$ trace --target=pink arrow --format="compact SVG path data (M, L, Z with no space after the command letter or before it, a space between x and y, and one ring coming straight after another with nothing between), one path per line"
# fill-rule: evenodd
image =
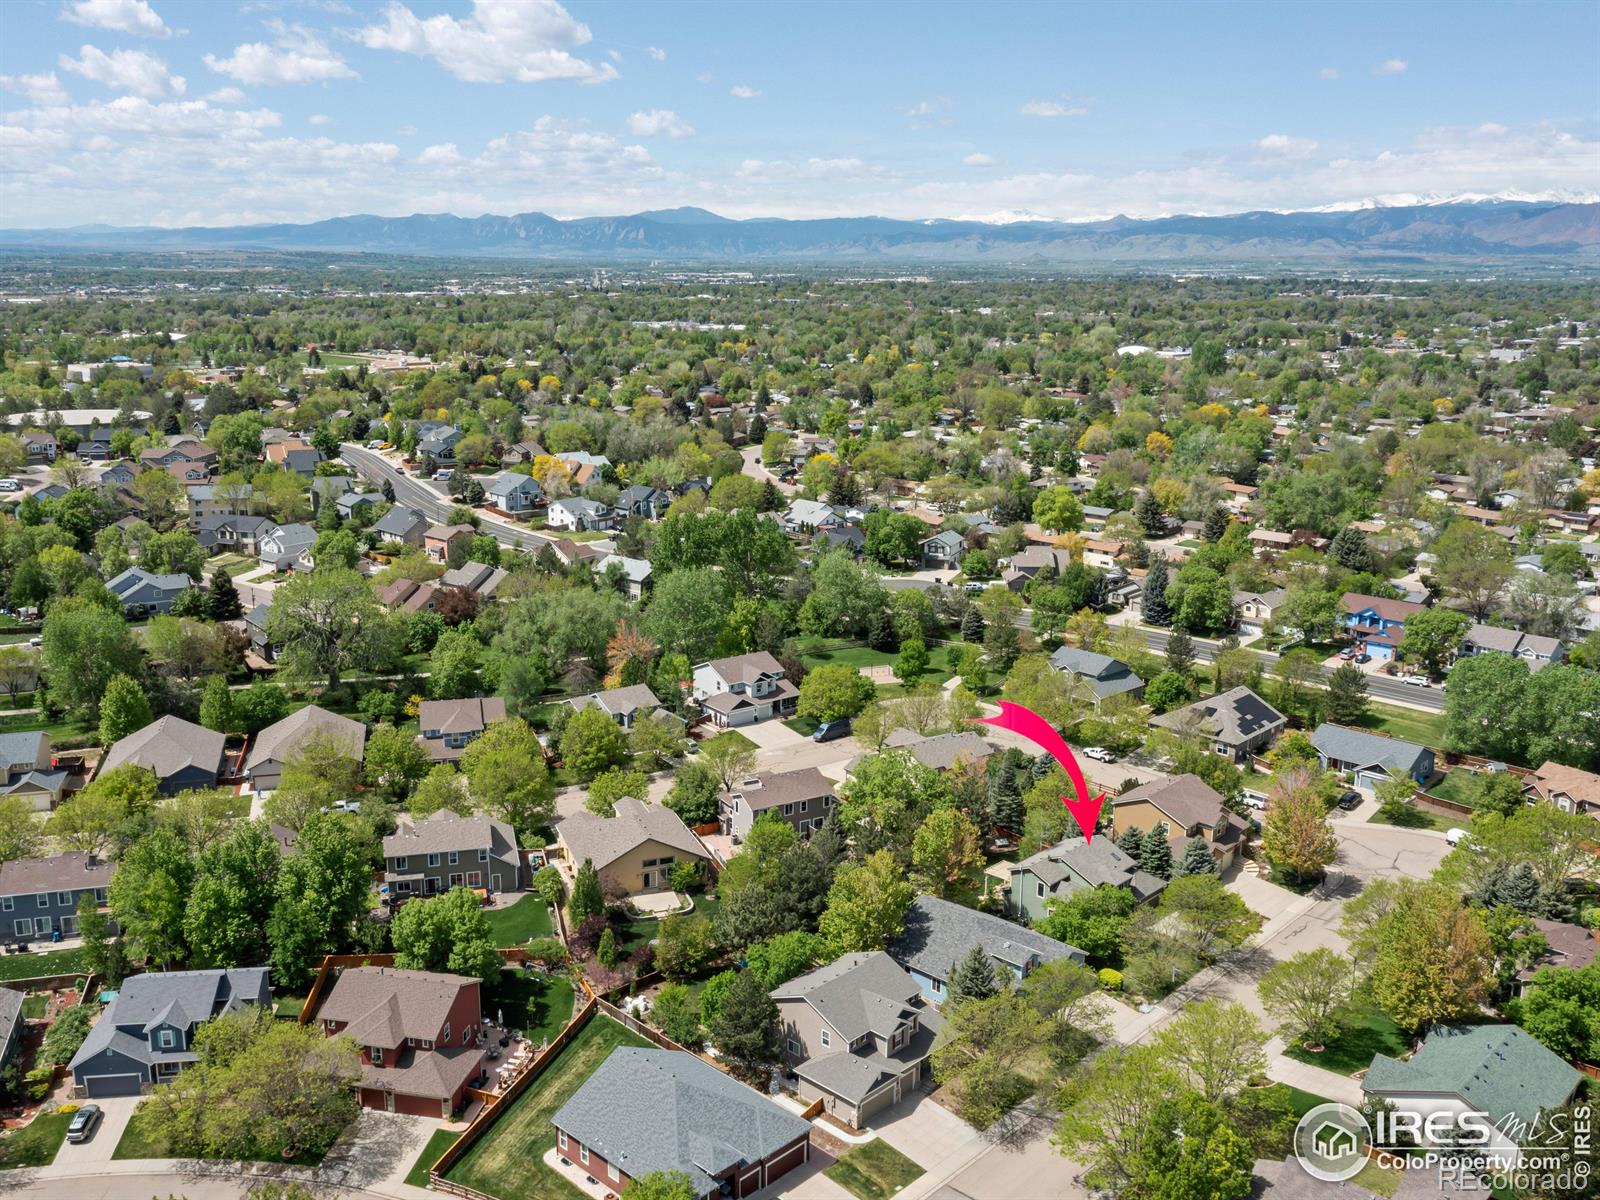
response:
M1016 733L1041 747L1052 755L1065 770L1075 789L1077 798L1061 797L1063 803L1083 833L1087 844L1091 842L1105 796L1104 792L1091 799L1086 779L1070 748L1046 719L1030 709L1010 702L999 701L1000 713L997 717L973 718L976 723L984 723Z

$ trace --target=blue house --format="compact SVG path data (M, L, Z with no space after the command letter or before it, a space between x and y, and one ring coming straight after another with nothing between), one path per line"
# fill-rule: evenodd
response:
M1016 978L1024 977L1040 964L1065 958L1081 964L1086 952L1008 920L929 895L919 895L907 911L902 933L888 944L888 954L914 978L926 1000L941 1004L947 993L949 977L955 965L976 946L981 946L995 965L998 979L1001 969Z
M1363 645L1375 660L1384 661L1394 657L1403 638L1405 619L1425 608L1420 604L1354 593L1345 593L1342 598L1345 615L1344 623L1347 634L1356 642Z
M168 613L179 597L195 585L187 574L155 574L138 567L130 567L107 582L107 589L121 602L125 615L136 617L151 613Z

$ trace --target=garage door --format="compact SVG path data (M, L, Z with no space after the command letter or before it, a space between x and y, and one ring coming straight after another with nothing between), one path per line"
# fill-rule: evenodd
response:
M767 1166L766 1179L770 1182L797 1166L804 1160L807 1149L807 1143L803 1142L787 1151L780 1153L768 1161Z
M119 1075L91 1076L85 1080L86 1093L91 1098L98 1098L124 1096L136 1096L140 1094L142 1080L138 1074L117 1074Z

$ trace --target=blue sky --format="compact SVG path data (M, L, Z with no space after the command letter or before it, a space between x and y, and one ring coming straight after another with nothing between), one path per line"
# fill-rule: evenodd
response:
M1421 4L557 3L552 0L3 0L0 24L0 225L191 224L312 220L356 212L548 212L561 218L697 204L731 216L987 216L1019 210L1061 219L1306 208L1421 195L1600 193L1600 5L1593 3Z

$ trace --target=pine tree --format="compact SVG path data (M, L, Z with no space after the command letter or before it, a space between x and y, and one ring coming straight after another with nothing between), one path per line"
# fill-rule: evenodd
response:
M1169 669L1187 678L1195 662L1195 654L1192 641L1188 633L1181 629L1176 629L1169 637L1165 653L1166 662Z
M1179 877L1204 874L1217 874L1216 864L1207 844L1201 839L1197 837L1188 840L1181 859L1175 869L1175 876Z
M1214 543L1220 540L1226 532L1230 521L1229 515L1226 509L1220 505L1216 505L1209 510L1204 518L1203 537L1206 542Z
M1358 723L1367 711L1367 686L1366 677L1359 667L1352 663L1343 663L1332 672L1325 699L1328 719L1336 723L1347 725Z
M1137 860L1141 857L1143 842L1143 833L1135 827L1130 826L1116 840L1117 847L1130 857Z
M1047 752L1035 756L1029 764L1028 771L1028 777L1030 784L1036 783L1045 778L1056 764L1052 755Z
M1140 868L1149 874L1161 879L1171 879L1174 871L1173 857L1168 842L1168 828L1165 822L1161 822L1145 834L1141 841L1139 857Z
M961 621L961 635L963 640L972 644L981 644L984 635L985 625L982 613L976 605L970 605Z
M1166 518L1151 489L1145 489L1140 494L1134 506L1133 515L1148 536L1157 537L1165 532Z
M1151 564L1142 589L1141 608L1143 620L1150 625L1165 627L1171 625L1171 612L1166 599L1169 576L1166 557L1158 555Z
M392 481L386 478L382 482L381 493L385 501L391 504L395 502L396 496Z
M989 805L996 827L1020 834L1024 818L1024 808L1015 776L1008 764L1002 761L998 769L991 774L989 784Z
M1362 572L1370 571L1373 565L1371 552L1365 537L1361 531L1347 524L1334 538L1329 548L1330 555L1342 566L1351 571Z
M998 990L992 961L981 945L974 945L961 960L952 964L948 985L946 1004L952 1006L967 1000L985 999L995 995Z
M223 621L236 619L243 615L242 603L232 578L225 570L218 568L212 573L208 590L208 611L212 621Z
M620 959L620 954L613 930L609 927L602 933L597 950L597 958L600 963L607 968L614 968Z
M604 900L598 873L591 859L586 857L576 872L568 904L569 921L574 927L580 924L586 917L602 913L604 909Z

